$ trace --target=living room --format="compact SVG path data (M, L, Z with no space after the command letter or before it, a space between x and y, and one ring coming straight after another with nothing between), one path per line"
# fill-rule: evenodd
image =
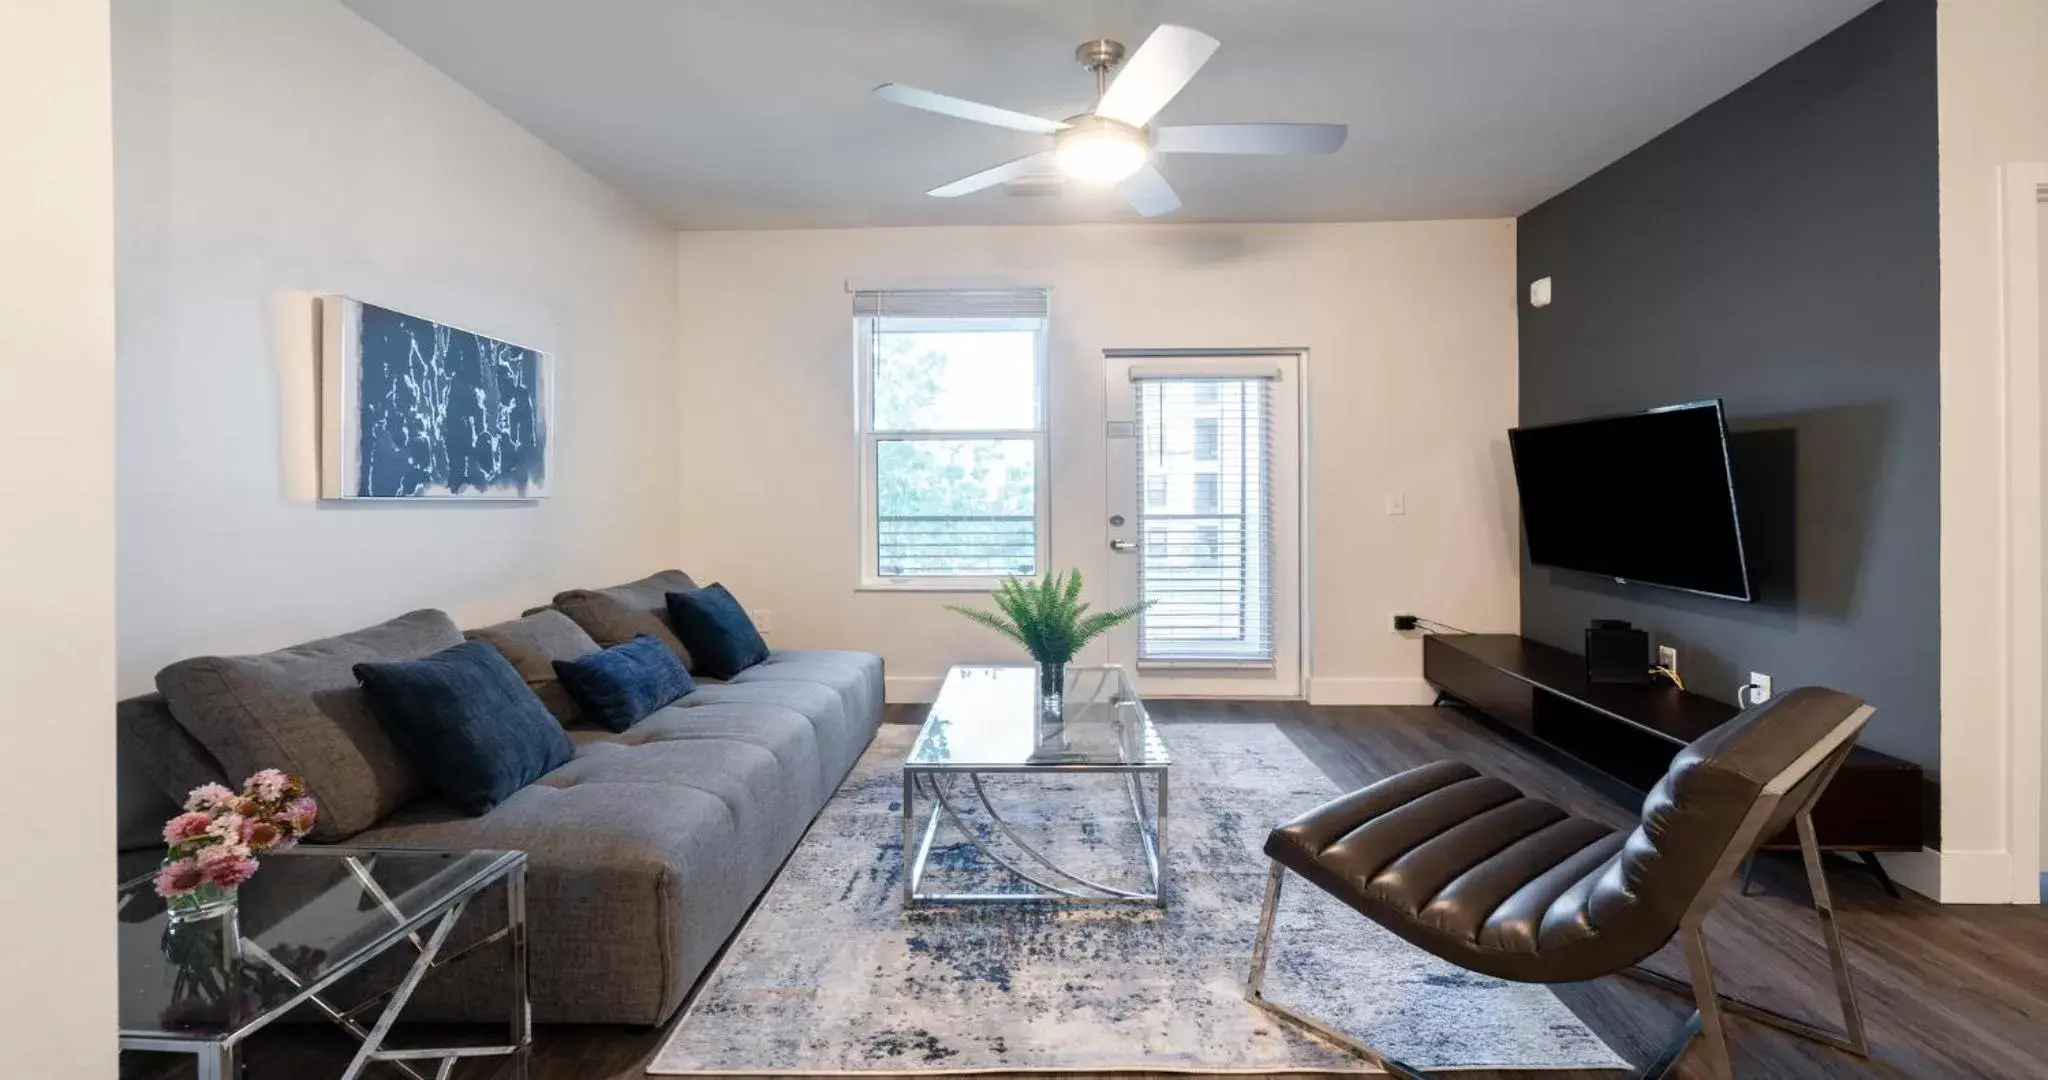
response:
M0 11L9 374L0 438L15 468L5 566L18 741L1 786L30 883L8 893L4 1075L45 1077L1101 1074L2024 1076L2039 1072L2043 873L2041 333L2048 196L2048 12L2035 0L1569 3L1021 4L24 0Z

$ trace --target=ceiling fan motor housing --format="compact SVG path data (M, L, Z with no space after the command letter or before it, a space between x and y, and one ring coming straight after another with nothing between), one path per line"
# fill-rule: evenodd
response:
M1069 117L1066 128L1054 136L1054 155L1062 171L1075 179L1098 183L1115 183L1142 168L1150 156L1150 139L1144 129L1109 118L1088 113Z

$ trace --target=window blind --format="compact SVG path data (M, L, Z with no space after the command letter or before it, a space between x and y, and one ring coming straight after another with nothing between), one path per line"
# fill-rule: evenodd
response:
M1024 289L982 289L864 290L854 292L853 313L855 317L931 319L974 318L1046 319L1049 312L1049 291L1042 288Z
M1272 494L1270 377L1263 373L1213 377L1132 372L1138 445L1139 580L1141 597L1153 604L1140 619L1138 663L1141 667L1270 668L1274 661Z

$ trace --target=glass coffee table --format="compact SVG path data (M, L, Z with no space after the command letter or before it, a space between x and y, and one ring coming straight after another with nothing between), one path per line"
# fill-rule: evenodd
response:
M952 667L903 766L902 814L905 905L1036 901L1164 905L1169 756L1123 667L1067 667L1063 710L1056 719L1041 715L1037 669L1029 664ZM1053 798L1053 785L1082 772L1120 777L1136 829L1131 859L1138 864L1137 881L1114 885L1074 870L1073 852L1040 850L995 804L987 778L1002 775L1008 792L1030 801L1038 790ZM976 891L929 891L923 886L941 824L950 826L983 858L1007 873L1018 888ZM930 804L920 815L918 801Z
M525 1076L531 1041L524 914L526 854L516 851L443 851L304 846L262 858L259 873L241 888L237 910L223 917L173 925L152 886L157 859L145 853L122 857L118 898L119 1044L122 1049L193 1054L200 1080L234 1080L241 1046L248 1037L302 1005L308 1005L361 1041L343 1077L353 1080L378 1061L418 1080L449 1077L456 1062L471 1057L512 1057L516 1076ZM385 1046L394 1024L426 974L471 952L501 943L507 951L510 985L510 1039L501 1044L398 1049ZM502 882L507 912L503 926L454 951L443 950L471 900ZM333 1002L336 985L390 953L397 980L357 1001Z

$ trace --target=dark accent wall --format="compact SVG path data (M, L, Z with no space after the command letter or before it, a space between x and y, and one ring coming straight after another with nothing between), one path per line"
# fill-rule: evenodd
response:
M1520 420L1542 423L1718 397L1726 402L1738 490L1761 600L1752 604L1704 598L1525 564L1522 583L1523 634L1577 650L1591 618L1626 618L1677 649L1688 686L1729 702L1752 670L1771 674L1780 690L1817 683L1860 695L1878 707L1865 742L1933 769L1939 766L1938 245L1935 2L1888 0L1519 220L1519 281L1553 278L1554 304L1520 311Z

